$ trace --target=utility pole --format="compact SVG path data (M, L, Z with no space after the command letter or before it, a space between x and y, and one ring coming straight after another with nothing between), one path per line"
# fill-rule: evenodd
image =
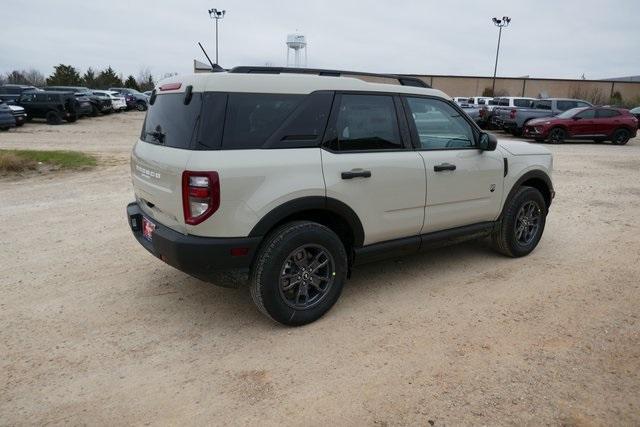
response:
M501 39L501 34L503 27L508 27L512 19L506 16L503 16L501 20L495 17L492 20L494 24L499 28L499 34L495 62L493 78L492 92L492 96L495 96L495 87L497 68L499 52Z
M226 14L226 10L220 10L213 8L208 11L210 18L215 20L215 65L219 64L218 49L218 21L224 18L225 14Z

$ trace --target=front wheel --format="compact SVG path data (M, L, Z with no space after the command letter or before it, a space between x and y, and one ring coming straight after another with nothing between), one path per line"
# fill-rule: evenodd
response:
M563 144L566 137L566 133L564 129L557 127L550 130L548 138L550 143L557 144Z
M541 193L535 188L524 186L517 190L515 195L507 204L501 222L493 232L491 237L493 246L498 252L511 257L519 257L527 255L537 246L543 233L546 221L547 209L545 201Z
M62 122L62 118L61 117L57 112L53 111L49 111L46 115L46 120L48 124L53 125L58 125Z
M139 111L146 111L147 107L145 103L141 102L138 102L136 105L136 109Z
M624 145L628 142L630 138L630 134L628 130L624 129L619 129L614 132L612 139L612 142L617 145Z
M259 310L276 321L286 325L295 326L303 325L317 320L331 308L340 296L346 278L348 266L346 250L340 238L329 228L314 222L299 221L287 224L277 229L268 236L257 255L256 261L251 273L251 295Z

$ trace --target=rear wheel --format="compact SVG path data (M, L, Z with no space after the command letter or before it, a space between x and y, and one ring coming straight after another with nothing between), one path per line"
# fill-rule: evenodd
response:
M555 144L559 144L564 143L566 137L566 133L565 130L559 127L557 127L550 130L548 138L549 142Z
M347 254L343 244L337 235L327 227L313 222L300 221L287 224L277 229L267 237L258 254L251 275L251 295L259 310L276 321L286 325L295 326L302 325L315 321L327 312L334 304L340 295L347 273Z
M520 257L529 254L537 245L542 235L545 226L547 210L545 201L541 193L535 188L524 186L519 188L515 195L508 203L505 209L503 217L498 227L492 234L492 244L497 251L507 256L514 257Z
M147 107L145 103L143 102L138 102L136 105L136 109L139 111L146 111Z
M72 123L77 121L77 115L73 114L72 114L65 119L68 123Z
M624 145L629 141L630 137L630 132L626 129L624 129L620 128L622 129L617 129L614 133L612 138L612 142L617 145Z
M62 121L60 114L54 111L49 111L46 115L46 120L48 124L53 125L57 125L61 123Z

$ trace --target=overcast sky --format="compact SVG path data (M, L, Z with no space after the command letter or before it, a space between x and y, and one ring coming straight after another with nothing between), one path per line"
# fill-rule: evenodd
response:
M386 72L427 74L492 75L498 31L490 21L493 16L510 16L513 22L503 33L498 75L517 76L579 78L582 74L593 79L640 74L640 3L636 0L597 1L587 0L401 0L394 1L334 0L313 1L221 0L1 0L2 26L0 32L0 71L35 68L48 75L57 63L73 64L83 72L90 66L100 68L112 65L119 73L136 75L146 65L156 77L168 72L188 73L192 71L192 59L206 60L195 43L200 40L213 58L214 54L214 26L206 11L214 6L228 11L220 26L220 62L223 67L242 65L286 65L285 35L296 30L308 36L308 67Z

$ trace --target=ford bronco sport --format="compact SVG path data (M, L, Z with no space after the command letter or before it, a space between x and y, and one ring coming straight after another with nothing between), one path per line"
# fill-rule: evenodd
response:
M554 192L551 181L552 157L548 149L523 142L498 143L493 135L483 132L445 93L429 88L420 80L398 75L393 84L367 82L338 71L239 67L226 72L175 77L164 80L154 91L140 137L132 150L131 167L135 201L127 206L129 224L137 240L150 252L172 266L198 278L212 281L216 270L249 269L252 299L263 313L286 325L302 325L318 319L335 304L353 265L413 253L448 242L490 236L494 247L510 258L530 254L540 240ZM375 80L393 80L387 74Z

